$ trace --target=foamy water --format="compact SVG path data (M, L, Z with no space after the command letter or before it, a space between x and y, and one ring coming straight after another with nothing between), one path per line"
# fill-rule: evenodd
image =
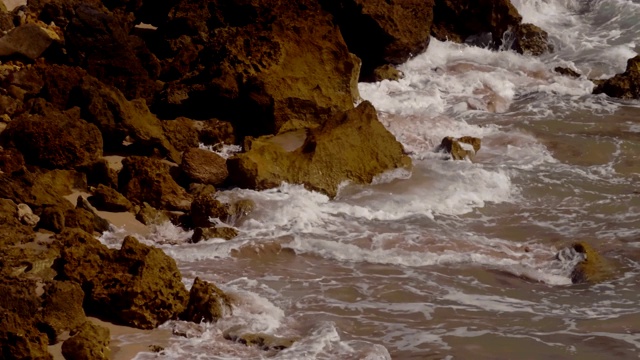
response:
M571 358L637 358L640 350L640 265L640 198L638 184L640 168L640 103L590 95L594 85L588 78L603 78L624 70L627 59L637 54L640 35L640 6L639 1L513 0L527 22L535 23L547 31L557 51L537 58L509 52L496 52L432 39L428 51L400 66L404 80L359 85L361 96L375 105L381 121L403 145L414 161L413 172L383 174L370 186L345 185L334 200L296 184L263 191L234 189L218 192L219 200L252 199L257 209L235 226L241 234L234 240L211 239L197 244L186 244L191 234L168 224L156 228L141 240L160 247L177 261L188 287L196 276L217 284L237 301L233 313L215 324L190 325L177 321L162 325L178 334L161 354L140 353L136 359L167 358L240 359L261 358L294 359L424 359ZM599 285L571 285L570 272L577 259L557 260L556 253L577 240L589 242L615 265L612 277ZM293 347L279 352L269 352L224 340L224 332L235 329L297 339ZM444 136L474 136L482 139L482 147L474 161L449 161L433 151ZM557 66L569 67L583 74L578 80L562 76L552 70ZM101 238L109 246L118 247L123 234L116 232ZM237 149L213 149L226 156Z

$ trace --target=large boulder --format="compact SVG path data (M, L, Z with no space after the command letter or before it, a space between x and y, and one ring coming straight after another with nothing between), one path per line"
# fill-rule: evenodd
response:
M335 113L350 109L357 98L357 88L354 81L358 78L359 60L350 54L338 29L333 23L332 17L313 0L299 0L292 3L269 0L246 2L230 2L215 0L206 3L183 0L170 11L168 22L158 27L158 34L164 34L166 42L187 35L196 46L202 46L195 59L178 81L169 83L163 93L161 112L171 115L183 114L192 118L219 118L232 121L241 135L253 135L272 134L288 123L306 126L323 122ZM175 51L158 52L162 61L172 61L183 51L194 51L193 47L177 46Z
M385 64L400 64L405 62L412 56L417 55L425 50L429 43L433 14L434 0L412 0L397 2L385 0L321 0L322 6L332 13L337 23L350 51L358 56L362 61L361 79L370 79L375 68Z
M185 190L177 184L170 174L170 166L162 161L150 158L135 156L123 159L123 167L119 174L119 189L122 194L135 204L141 204L146 201L153 207L160 209L177 210L188 210L190 206L190 197Z
M24 169L25 163L22 153L15 149L11 148L6 149L2 148L0 150L0 172L5 173L11 175L14 173L20 172Z
M457 0L435 0L436 4L434 8L434 20L432 30L432 35L442 41L446 40L495 49L514 50L522 54L533 55L540 55L554 50L553 46L548 40L548 33L535 25L528 23L522 23L522 17L509 0L501 0L497 1L487 0L472 2Z
M80 117L97 126L101 133L105 150L120 153L133 152L138 154L166 156L176 162L180 162L180 154L166 138L161 121L150 112L144 100L140 99L130 101L116 88L105 84L78 67L38 63L34 65L11 71L4 78L0 78L0 86L10 90L8 96L0 97L0 105L5 99L13 109L11 116L14 117L24 110L48 117L51 113L54 118L56 109L62 111L76 107L80 107ZM75 116L77 111L66 112ZM26 103L33 98L31 105Z
M33 60L37 58L55 41L61 40L56 32L48 28L43 24L27 23L11 30L7 35L0 37L0 57L16 55L21 55Z
M594 94L604 93L610 96L625 99L635 99L640 98L640 55L628 60L626 69L624 73L618 74L611 78L604 81L597 82L596 86L593 91Z
M65 359L82 360L109 360L111 353L109 346L110 342L110 333L109 329L92 323L88 321L72 333L72 337L63 342L62 347L62 353Z
M48 352L48 340L46 335L38 330L32 320L31 316L21 316L12 311L0 307L0 355L2 359L13 360L22 360L26 359L41 360L49 360L53 359L52 355Z
M55 112L48 113L49 116L25 114L10 122L6 130L0 134L0 139L3 143L15 146L24 156L28 163L49 168L61 168L65 169L89 165L98 160L102 155L102 137L98 128L77 117L73 112Z
M332 197L336 196L340 183L347 181L359 184L366 184L371 182L375 176L392 169L411 167L411 160L404 152L402 146L386 128L379 122L375 108L365 100L357 108L335 116L319 128L311 130L299 147L289 151L273 138L263 138L252 141L249 150L228 160L231 181L240 186L256 189L265 189L279 186L282 182L304 184L307 188L324 193Z
M181 315L181 319L188 321L199 323L203 321L208 322L214 322L226 315L232 314L231 299L225 293L212 283L204 281L196 277L189 294L189 301L185 312Z
M228 176L228 172L226 164L226 159L215 153L204 149L196 148L190 148L184 152L182 158L181 169L186 176L191 180L198 183L214 185L216 186L222 184Z
M141 97L151 100L156 87L154 82L159 66L154 56L150 53L141 39L129 34L136 22L133 14L123 7L109 11L100 0L30 0L26 9L27 18L36 18L47 24L55 24L64 31L64 49L48 56L54 61L80 66L106 83L117 87L130 99Z
M174 260L158 249L140 243L133 237L127 236L119 250L110 250L88 234L80 231L65 231L58 238L63 244L58 270L61 277L80 284L85 292L85 310L90 314L121 324L143 329L151 329L170 319L174 319L185 310L188 299L188 293L182 283L180 273Z

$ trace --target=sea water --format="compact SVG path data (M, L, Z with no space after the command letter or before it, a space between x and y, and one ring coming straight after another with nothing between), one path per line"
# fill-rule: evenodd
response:
M290 183L267 191L231 189L219 192L220 200L251 199L256 203L255 211L246 218L228 225L236 227L241 235L230 241L212 239L196 244L185 243L191 234L165 223L142 240L160 247L177 261L188 287L196 276L215 283L235 299L234 313L213 324L188 324L173 320L161 326L177 333L161 353L141 352L135 359L513 359L569 358L592 359L628 359L640 357L640 102L615 100L604 95L591 95L594 79L607 78L625 70L626 61L640 52L640 0L512 0L525 20L546 30L556 51L537 57L432 40L427 51L400 66L404 79L359 85L361 96L374 104L384 125L403 145L414 161L413 171L385 173L368 186L345 185L335 200ZM571 285L570 275L574 262L556 260L556 253L576 240L588 242L612 264L614 272L609 280L595 285ZM482 139L482 147L473 161L450 161L434 151L444 136L474 136ZM297 339L291 348L278 352L266 351L225 340L223 335L230 329ZM569 67L583 75L575 80L553 72L555 66ZM102 241L117 248L122 234L111 233Z

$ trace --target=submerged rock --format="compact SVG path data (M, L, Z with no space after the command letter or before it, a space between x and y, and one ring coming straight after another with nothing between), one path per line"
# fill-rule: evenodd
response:
M303 184L311 190L320 191L332 197L336 196L340 184L346 181L362 184L370 183L375 176L392 169L411 167L411 159L404 154L402 146L388 130L379 122L375 108L366 100L355 109L336 116L319 128L311 130L299 148L288 151L276 141L270 141L269 137L254 139L250 144L250 149L229 159L228 164L231 180L240 186L256 189L264 189L276 187L282 183Z
M616 97L624 99L635 99L640 98L640 55L628 60L626 69L624 73L618 74L611 78L601 82L599 82L592 92L595 94L603 93L612 97Z
M239 329L231 329L226 331L223 335L225 339L243 344L249 346L255 346L264 351L277 350L277 351L286 349L292 346L298 339L292 338L285 338L263 333L257 333L243 332Z
M519 24L514 33L514 40L513 49L522 54L532 55L536 56L553 51L553 46L548 41L548 33L537 26L529 23Z
M227 240L231 240L238 235L238 231L236 229L229 227L205 227L207 228L200 227L195 228L192 236L190 240L193 243L197 243L206 239L219 238Z
M462 160L466 159L473 160L476 153L480 150L481 144L481 140L478 138L467 136L458 138L448 137L443 138L441 144L437 147L436 151L442 151L450 154L453 160Z
M396 81L404 77L403 73L392 66L388 64L375 68L373 71L373 81L380 81L385 80Z
M596 283L605 280L610 277L612 272L610 267L606 261L586 242L577 242L572 245L571 248L583 256L584 260L581 261L576 265L571 274L571 279L573 283Z

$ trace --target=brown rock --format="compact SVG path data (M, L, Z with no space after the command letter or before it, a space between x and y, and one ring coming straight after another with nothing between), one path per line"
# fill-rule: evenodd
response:
M236 144L236 138L232 124L228 122L215 119L205 120L197 123L199 141L205 145L226 144Z
M65 215L66 209L56 206L47 206L42 209L40 221L38 225L39 228L48 230L56 233L60 233L65 227Z
M109 85L116 87L129 99L143 98L151 102L156 87L155 83L146 69L140 57L145 56L151 56L145 46L134 36L128 36L128 29L123 28L122 23L111 14L94 5L82 3L75 8L68 26L65 29L65 47L69 56L71 63L86 69L88 73Z
M584 260L577 264L574 268L571 274L572 283L598 283L610 278L613 272L610 264L602 257L586 242L577 242L572 245L573 249L584 256Z
M33 23L27 23L11 30L7 35L0 37L0 57L4 57L12 55L19 54L33 60L37 58L55 41L61 40L56 32L47 28L44 24L40 25Z
M73 333L71 338L63 342L62 347L62 353L65 359L82 360L109 360L111 357L110 346L110 332L108 328L93 324L87 321Z
M47 206L59 206L63 209L72 208L72 204L62 196L71 194L74 189L83 190L87 189L85 174L70 170L53 170L44 172L39 171L34 173L26 172L18 176L9 176L6 174L0 174L0 198L10 199L17 203L24 203L30 206L36 214L40 214L43 208Z
M362 61L361 79L370 79L374 69L385 64L400 64L405 62L411 57L423 52L429 44L430 34L434 11L434 0L413 0L398 2L379 0L322 0L323 7L333 14L350 51L357 55Z
M195 197L191 205L190 213L193 226L206 228L212 225L210 218L217 218L224 220L228 214L228 206L222 203L213 197L212 194L204 193Z
M548 41L548 33L535 25L527 23L518 26L515 32L515 40L513 47L518 53L537 56L553 51L553 46Z
M87 200L83 196L79 195L77 198L76 206L76 210L81 210L81 209L85 210L91 214L93 223L94 230L100 233L110 230L110 223L105 219L99 216L95 210Z
M33 227L39 222L40 218L32 212L31 208L26 204L17 204L17 216L20 221L24 224L28 226Z
M377 67L373 71L373 81L377 82L384 80L396 81L404 77L403 73L398 70L392 66L388 64Z
M92 196L87 199L96 209L104 211L117 212L124 212L129 211L134 207L129 200L112 188L99 184L95 189Z
M228 172L225 159L219 155L210 151L198 148L190 148L183 153L181 166L181 170L194 182L213 185L216 186L222 184L228 175Z
M236 229L229 227L208 227L204 228L202 227L198 227L194 229L194 232L191 239L191 243L197 243L204 240L215 238L219 238L227 240L231 240L238 235L238 231Z
M371 104L365 101L355 109L334 117L323 126L311 131L302 146L292 151L287 151L273 139L266 138L254 140L246 153L239 154L227 161L231 180L240 186L257 189L277 187L284 181L295 184L303 184L310 189L322 192L333 198L337 193L338 185L345 181L349 181L359 184L370 183L375 176L392 169L411 167L411 161L404 153L402 146L379 121L375 110Z
M141 204L145 202L156 208L174 210L188 210L190 206L190 198L186 191L174 181L169 172L170 166L156 159L135 156L123 159L123 168L119 174L119 188L121 193L134 203Z
M28 163L49 168L70 168L87 165L92 163L102 156L102 137L97 127L68 113L57 112L46 117L39 115L23 115L12 121L4 132L0 133L0 140L6 143L13 144L24 156Z
M501 46L504 33L511 28L515 29L522 22L522 17L509 0L480 0L472 2L464 0L435 0L433 25L430 33L439 40L443 41L448 40L456 42L463 42L472 36L484 34L489 34L489 43L483 44L497 48Z
M172 9L168 21L157 29L168 38L177 38L182 35L190 36L193 42L204 45L193 67L196 71L184 79L168 84L163 93L161 112L171 114L179 113L192 118L219 118L231 121L242 136L276 133L285 123L295 121L311 124L322 123L335 112L351 109L356 95L351 92L353 69L359 66L348 50L330 15L322 10L314 0L303 0L292 4L264 0L248 3L231 3L215 0L206 4L183 0ZM199 80L198 85L192 85L196 75Z
M459 138L447 137L443 138L442 142L438 147L436 151L442 151L450 154L453 160L463 160L469 158L471 161L480 149L481 145L481 140L478 138L468 136L464 136Z
M134 238L129 236L125 238L120 250L110 250L86 233L65 231L58 237L63 244L59 273L63 278L79 283L85 291L85 310L89 313L117 323L144 329L151 329L170 319L174 319L184 311L188 298L187 292L181 281L181 277L174 260L164 254L161 250L141 244Z
M171 144L179 151L184 151L193 147L198 147L199 143L199 138L197 129L198 125L197 121L182 117L180 117L173 120L162 121L162 125L165 135Z
M45 288L43 298L40 325L40 329L46 332L49 336L51 343L56 343L59 335L66 331L73 330L77 328L86 321L85 313L82 307L84 298L84 293L79 285L75 283L64 281L55 281L48 284Z
M79 106L82 110L82 116L90 122L96 124L101 131L105 142L105 148L122 150L123 141L127 139L132 141L133 145L128 145L136 152L150 155L154 153L154 149L176 162L180 162L180 154L167 139L164 134L161 121L149 111L145 101L138 99L129 102L118 90L104 85L94 78L85 77L78 90L79 95L74 104Z
M53 358L48 351L48 340L45 334L37 330L32 320L31 316L22 317L12 312L0 307L0 346L2 358L7 360L16 359L49 360Z
M196 278L190 291L188 304L185 312L181 315L181 319L198 323L203 321L208 322L215 322L223 316L232 314L231 299L225 293L212 283L207 282Z
M594 94L598 94L603 93L609 96L625 99L635 99L640 98L640 55L628 60L626 69L624 73L618 74L607 80L597 84L593 91Z
M165 223L170 221L169 217L164 211L159 211L148 204L149 203L144 202L140 207L140 208L136 215L136 219L145 225L157 225Z
M554 70L555 72L560 74L566 76L574 78L578 78L582 75L581 74L567 67L555 67Z
M284 338L262 333L253 333L243 332L238 329L232 328L224 333L223 335L225 339L249 346L254 346L265 351L275 350L277 351L287 349L293 345L297 339L291 338Z
M18 150L9 148L11 149L0 149L0 171L10 175L18 172L23 170L25 165L24 157Z

